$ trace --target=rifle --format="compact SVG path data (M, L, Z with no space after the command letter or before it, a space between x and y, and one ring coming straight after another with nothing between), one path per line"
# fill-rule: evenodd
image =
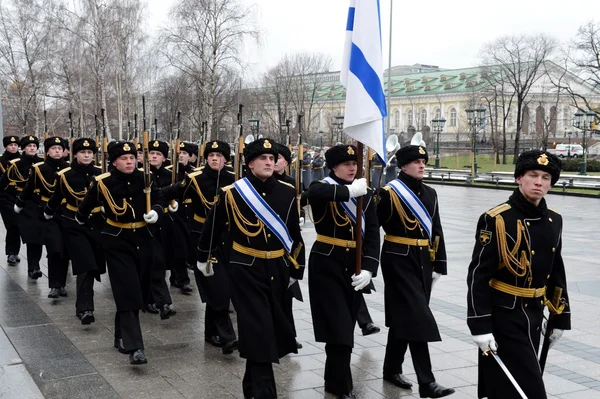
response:
M48 137L48 133L47 116L47 112L44 108L44 139L47 139ZM47 150L48 149L44 149L45 153Z
M177 180L179 172L179 161L180 145L181 141L180 136L181 131L180 127L181 121L181 111L178 111L177 116L177 128L176 135L173 146L172 151L172 184L174 184Z
M138 134L137 113L135 113L134 116L134 123L133 142L136 147L136 151L137 149L137 145L139 141Z
M73 151L74 133L72 117L72 112L68 112L69 122L69 145L70 143L69 160L71 164L73 161Z
M292 120L286 119L285 124L287 132L286 139L286 145L290 151L290 154L292 149L291 143L291 139L289 133L291 121ZM287 175L291 176L292 164L288 165L288 166L286 171Z
M238 149L236 154L235 167L235 180L239 180L243 176L243 171L241 163L242 163L242 157L244 146L243 128L242 119L243 104L240 103L238 109L237 118L239 130L238 145Z
M154 135L153 140L157 140L158 136L157 125L158 121L156 117L154 120Z
M131 139L131 122L129 119L127 122L127 141L130 141Z
M97 149L95 156L95 165L100 165L99 151L97 150L100 148L99 131L99 121L97 115L94 115L95 121L95 138Z
M102 127L102 160L101 158L102 166L102 173L106 173L107 167L107 145L106 128L105 113L105 109L103 108L101 109Z
M561 314L564 309L566 304L563 298L561 298L563 290L562 288L556 287L553 294L552 299L548 307L550 312L548 320L548 323L553 316L557 314ZM540 353L539 363L542 374L543 374L547 358L551 343L550 338L553 332L553 329L546 328L541 352Z
M296 177L295 175L296 183L296 194L298 199L298 203L299 213L300 215L300 200L302 193L303 189L302 184L302 175L303 171L302 167L303 157L302 131L302 125L303 113L299 113L297 116L298 130L298 141L296 167Z
M145 187L144 191L146 195L146 213L149 213L151 209L151 192L150 185L151 187L150 170L149 143L149 133L146 128L146 116L145 97L142 95L143 127L143 170Z

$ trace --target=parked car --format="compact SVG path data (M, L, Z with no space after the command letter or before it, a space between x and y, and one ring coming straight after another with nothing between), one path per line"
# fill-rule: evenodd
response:
M583 157L584 154L582 145L576 144L557 144L555 151L555 155L561 158L570 157L576 158Z

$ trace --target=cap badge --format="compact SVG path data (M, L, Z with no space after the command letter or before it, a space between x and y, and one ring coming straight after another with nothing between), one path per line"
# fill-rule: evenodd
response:
M88 141L86 140L85 140L82 145L85 147L89 147L90 145Z
M184 142L181 142L180 144L180 148L184 148L185 146Z
M130 151L131 149L128 143L125 143L123 146L123 150L126 151Z
M211 148L215 149L219 147L217 142L215 141L214 141L211 147Z
M29 136L29 140L32 141L36 139L32 136Z
M55 143L61 143L62 142L60 138L56 137L55 139Z
M160 145L158 140L155 140L153 144L153 147L159 147Z
M426 152L420 145L419 148L419 154L424 155Z
M347 153L350 155L354 155L355 153L351 146L348 146L347 149Z
M548 158L546 154L542 154L537 160L538 164L546 166L549 162Z
M265 140L263 144L263 147L269 149L272 147L271 142L270 144L269 140Z
M11 137L10 140L11 142L15 142L16 141L14 137Z

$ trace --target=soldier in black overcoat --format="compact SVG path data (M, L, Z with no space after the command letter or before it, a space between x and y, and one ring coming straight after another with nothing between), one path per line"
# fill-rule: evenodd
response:
M305 150L303 154L302 165L302 181L303 191L307 190L309 186L312 181L312 157L310 153L305 149L308 147L304 147Z
M9 189L0 191L0 212L6 230L5 243L5 253L7 256L7 264L13 266L20 261L19 255L21 243L18 226L17 215L14 211L14 207L17 193L16 186L12 185ZM12 161L20 158L19 147L19 136L8 135L3 137L3 144L5 149L4 153L0 155L0 180L6 173L10 166Z
M226 227L233 242L229 260L233 303L237 312L240 356L246 359L246 369L243 381L243 396L260 399L277 397L272 363L279 363L280 358L290 353L297 353L294 331L286 314L286 299L288 287L303 276L304 267L304 246L300 231L295 187L273 177L274 165L278 155L274 142L261 138L247 145L244 150L244 156L250 172L247 176L220 190L219 198L206 219L199 245L198 268L205 274L222 265L207 263L211 240L214 247Z
M216 249L210 255L218 260L218 265L213 268L210 273L204 274L195 267L194 274L202 302L206 303L205 318L205 341L222 349L223 354L231 354L237 346L237 339L229 313L229 307L231 296L228 268L228 254L232 243L225 232L222 236L213 236L213 245ZM230 146L225 142L214 140L205 144L203 157L206 161L205 166L201 169L188 174L180 183L175 184L169 194L165 193L165 198L177 198L180 202L189 200L190 206L193 211L191 233L194 249L198 245L208 213L214 204L220 188L228 186L234 182L234 173L223 167L230 156Z
M312 175L311 179L314 181L315 180L320 180L325 177L324 172L323 165L324 167L324 159L322 155L321 154L321 150L316 148L314 157L312 161Z
M521 396L488 351L495 351L528 398L542 399L547 397L542 377L542 369L538 357L541 330L547 329L546 333L551 347L565 331L570 329L571 317L567 288L565 268L561 254L562 244L562 216L557 212L549 208L544 197L560 177L561 161L557 157L544 151L534 150L523 152L518 158L514 173L518 186L507 201L489 210L480 216L477 226L474 250L467 277L468 291L468 326L479 349L478 363L479 377L478 398L506 399L521 398ZM550 316L546 326L543 322L543 310L547 305Z
M48 263L48 281L50 290L48 294L49 298L67 297L68 293L65 289L69 260L62 232L61 221L58 217L47 219L44 215L44 207L54 192L56 185L56 173L68 167L68 163L64 159L62 155L65 147L65 141L60 137L50 137L44 140L45 160L32 165L31 175L24 189L16 198L15 211L19 211L24 208L32 210L36 215L20 226L20 230L23 237L28 236L32 238L35 243L43 244L46 248ZM37 263L41 257L41 246L38 253ZM27 203L34 204L36 209L31 209Z
M361 296L360 290L372 287L371 278L376 275L379 263L379 229L373 195L373 191L367 188L366 179L355 179L357 168L357 148L352 145L336 145L328 150L325 155L327 164L331 169L329 176L323 180L313 182L308 191L308 202L312 209L313 220L317 234L317 239L312 248L309 261L309 293L315 338L317 342L324 342L327 357L325 365L325 390L336 395L340 398L349 398L353 388L350 361L354 340L354 332ZM355 274L356 244L356 236L362 233L355 230L356 210L356 198L363 195L363 248L360 274Z
M39 144L38 138L34 136L28 135L21 139L20 144L22 151L21 157L11 160L6 172L2 177L0 181L0 191L7 191L10 196L14 196L15 201L12 205L15 216L19 207L15 206L16 198L24 189L30 176L33 165L44 160L37 155ZM26 246L29 278L36 280L42 276L39 264L41 258L43 241L40 233L35 231L32 235L32 230L27 228L21 231L21 226L27 227L33 219L40 217L37 213L37 205L32 200L26 204L25 209L20 210L17 219L17 223L22 241Z
M76 212L88 189L97 176L102 173L101 167L94 165L94 155L97 151L96 143L93 139L79 138L74 141L72 146L73 158L71 166L58 172L55 191L45 206L44 214L46 218L59 214L65 242L72 264L73 273L76 277L76 315L84 326L95 321L94 310L94 280L100 281L100 276L106 272L106 268L102 244L101 230L105 223L105 219L100 207L93 209L86 225L80 225L75 219Z
M401 169L397 179L391 181L380 190L380 200L378 204L378 220L386 233L381 254L381 264L385 287L384 297L386 324L389 328L383 371L383 379L403 389L410 389L412 385L402 374L402 366L406 350L410 348L421 397L437 398L454 394L454 389L446 388L435 382L427 342L441 341L439 331L429 305L433 285L440 276L447 274L446 253L437 195L434 189L423 183L423 175L428 156L425 146L412 144L397 151L395 157Z
M113 167L111 171L97 176L79 206L76 217L78 222L86 223L95 208L102 205L106 218L106 222L102 230L102 240L113 296L116 304L114 345L121 353L129 353L130 363L135 365L147 363L139 319L139 312L148 302L150 294L151 273L154 256L153 234L148 227L157 222L164 206L160 191L154 184L150 185L150 196L151 210L147 209L147 196L144 172L137 169L136 150L133 143L121 141L108 146L108 154Z

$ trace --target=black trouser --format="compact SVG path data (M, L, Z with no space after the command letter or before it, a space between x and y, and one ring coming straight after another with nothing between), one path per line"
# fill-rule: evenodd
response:
M325 344L326 359L324 376L325 384L325 391L334 394L350 394L353 388L353 383L350 365L351 359L352 347L347 345Z
M61 255L60 253L56 253L48 256L48 274L49 288L60 288L66 286L66 282L68 271L69 260L65 252Z
M364 298L364 294L359 293L358 298L359 305L357 317L357 322L360 328L364 328L367 325L373 323L372 319L370 315Z
M124 348L128 353L140 349L144 349L142 334L139 319L139 311L117 311L115 315L115 339L122 339Z
M254 362L250 360L246 360L246 368L242 383L244 398L265 399L277 399L277 394L275 380L271 363L264 363Z
M26 247L27 254L28 270L30 272L41 269L39 264L42 254L42 245L38 244L27 243Z
M7 227L5 223L6 230L5 245L5 251L6 255L18 255L20 251L21 242L18 225L16 224L8 226Z
M186 259L175 259L170 263L171 270L170 281L173 285L177 285L182 286L186 284L190 284L190 277L189 279L187 264Z
M408 341L395 338L392 327L389 331L383 368L383 375L402 374L402 366L407 349L409 346L414 367L417 377L418 384L427 384L435 381L431 368L431 362L427 342L422 342Z
M94 293L93 289L94 285L95 275L98 273L90 272L84 272L76 276L76 283L77 287L76 298L76 313L81 313L87 311L94 311L94 300L93 302Z
M236 336L230 316L227 308L220 310L215 310L211 305L207 303L205 313L205 337L219 336L224 343L236 340Z

